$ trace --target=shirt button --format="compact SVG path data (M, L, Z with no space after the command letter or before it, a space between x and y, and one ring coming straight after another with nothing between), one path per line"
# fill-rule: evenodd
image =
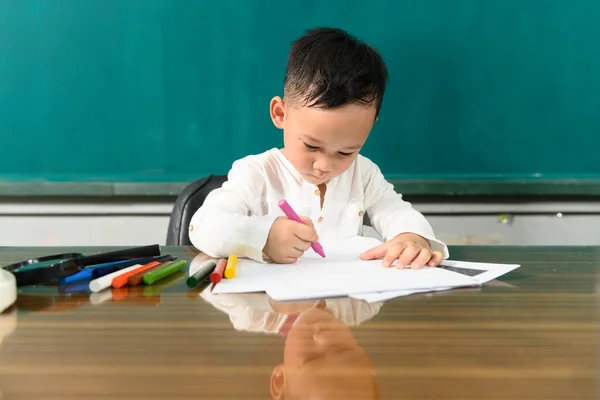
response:
M317 222L322 222L323 218L321 215L317 220Z
M364 213L362 210L358 212L358 216L360 217L364 215Z
M194 226L190 224L189 227L189 231L192 232L194 230Z
M316 189L314 193L316 193L314 194L318 196L320 193L321 192L317 189L317 191Z

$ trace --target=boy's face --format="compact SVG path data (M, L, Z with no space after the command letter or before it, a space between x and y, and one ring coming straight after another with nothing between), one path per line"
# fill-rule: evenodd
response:
M349 104L333 109L322 109L314 107L297 107L285 102L279 97L275 97L271 102L271 115L274 125L284 131L284 146L283 153L302 176L309 182L316 185L322 184L346 171L353 161L364 144L376 120L376 110L374 106Z

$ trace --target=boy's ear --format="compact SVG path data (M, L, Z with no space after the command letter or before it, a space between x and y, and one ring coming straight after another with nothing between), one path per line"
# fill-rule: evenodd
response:
M284 128L285 112L285 104L282 98L277 96L271 100L270 105L270 115L273 123L277 128L282 129Z
M271 395L273 399L278 400L282 399L284 394L284 366L280 364L275 366L272 372L270 383L270 389Z

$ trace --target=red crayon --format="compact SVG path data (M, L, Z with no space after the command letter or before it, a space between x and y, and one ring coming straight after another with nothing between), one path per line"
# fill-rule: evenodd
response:
M224 271L227 263L227 259L220 259L217 264L210 276L210 281L215 284L220 282L223 276Z

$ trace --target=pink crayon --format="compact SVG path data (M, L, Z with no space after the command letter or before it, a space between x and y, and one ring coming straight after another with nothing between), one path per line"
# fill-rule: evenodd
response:
M297 222L304 224L304 223L299 217L296 213L291 207L285 199L281 199L278 203L278 205L284 213L288 218ZM319 242L312 242L311 246L313 250L324 258L326 257L322 247Z

